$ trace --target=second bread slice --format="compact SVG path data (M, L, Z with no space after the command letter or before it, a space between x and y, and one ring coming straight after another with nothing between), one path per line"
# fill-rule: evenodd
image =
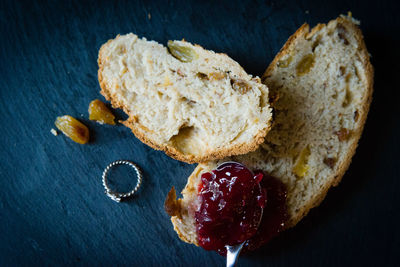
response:
M268 87L262 84L259 78L247 74L239 64L224 54L219 54L184 41L169 41L168 48L153 41L138 38L135 34L126 34L109 41L100 48L98 61L99 67L98 75L102 94L117 108L121 108L130 116L124 123L143 142L156 149L163 150L170 156L176 159L190 163L222 158L227 156L243 154L256 149L264 140L266 134L270 127L271 113L268 98Z
M197 207L197 194L202 172L209 172L224 161L238 161L252 170L261 170L275 177L287 186L287 211L289 217L283 228L294 227L312 208L319 205L331 187L339 183L348 167L354 154L366 120L372 96L373 84L373 70L361 31L357 25L357 21L350 17L341 16L327 24L319 24L311 30L306 23L292 35L267 69L263 77L264 82L270 87L272 94L277 95L274 105L275 117L274 126L268 134L264 143L255 151L244 155L232 157L219 161L212 161L198 165L189 178L186 186L182 192L183 198L175 201L175 191L171 190L166 202L174 228L182 240L197 245L198 243L194 214ZM264 217L260 227L268 225L269 217ZM253 241L263 237L256 234ZM275 207L269 205L267 200L266 209Z

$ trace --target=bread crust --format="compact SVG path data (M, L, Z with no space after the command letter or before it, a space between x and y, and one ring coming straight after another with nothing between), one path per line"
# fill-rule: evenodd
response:
M190 164L195 163L199 163L214 160L221 159L225 157L244 154L256 150L264 141L266 135L271 128L271 117L263 129L260 129L251 142L238 144L222 148L217 150L209 151L205 155L198 156L191 154L187 154L183 153L171 145L167 145L159 144L146 136L144 132L139 129L145 127L139 123L135 117L131 115L129 108L121 102L117 100L118 98L112 94L105 81L102 75L104 68L105 57L103 59L103 50L107 49L107 47L113 40L111 39L100 47L98 58L98 79L101 89L100 93L104 96L106 100L110 101L113 107L122 109L129 117L126 121L122 121L122 124L131 129L134 135L141 141L154 149L164 151L169 156L177 160L185 162ZM225 53L216 53L225 57L228 57ZM119 38L119 35L115 38Z
M359 46L359 50L367 78L367 88L365 92L365 100L359 115L360 122L359 127L353 134L352 142L345 159L339 166L337 172L335 173L328 179L330 182L325 184L320 193L315 195L309 202L304 205L302 209L288 220L285 228L290 228L296 225L302 218L306 216L311 209L320 205L330 188L339 184L350 165L353 156L355 152L364 127L372 98L373 88L373 78L374 74L372 66L369 59L369 55L367 50L361 30L347 17L341 17L330 21L328 25L332 23L340 23L345 27L351 31L356 39ZM277 66L278 62L290 51L290 48L296 44L296 40L312 35L322 28L328 26L325 24L319 24L310 31L308 23L305 23L291 36L271 63L262 77L263 81L270 76Z

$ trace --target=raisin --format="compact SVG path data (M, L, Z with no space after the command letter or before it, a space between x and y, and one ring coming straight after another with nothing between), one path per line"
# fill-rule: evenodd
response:
M357 109L354 113L354 121L357 122L359 117L359 113Z
M199 78L202 79L208 79L208 75L204 73L199 72L195 75Z
M88 143L89 139L89 131L87 127L83 124L74 118L68 115L65 115L61 117L57 117L56 122L55 120L55 125L58 129L75 142L82 144Z
M231 80L231 84L233 89L241 94L244 94L251 90L251 86L244 80L239 79L237 80Z
M347 30L345 28L342 24L338 24L337 27L338 35L339 39L341 39L345 45L349 45L349 42L346 37Z
M342 128L338 131L334 133L338 136L339 141L344 141L348 140L351 134L351 131L345 128Z
M334 158L324 158L323 163L330 167L332 170L336 162L336 159Z
M170 40L169 42L168 40L168 47L170 52L174 57L183 62L190 62L198 58L198 56L194 49L188 46L182 45L176 42Z
M89 115L89 119L92 120L96 121L102 124L105 123L111 125L115 125L114 121L115 117L102 101L101 101L97 99L92 101L89 105L89 110L88 108Z
M344 66L340 66L339 68L340 76L344 76L344 75L346 72L346 68Z

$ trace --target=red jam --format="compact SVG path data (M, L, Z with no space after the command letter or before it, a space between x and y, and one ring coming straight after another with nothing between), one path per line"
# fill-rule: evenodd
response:
M263 177L262 173L255 175L248 169L240 163L232 162L228 162L219 166L211 172L202 174L198 192L199 200L199 206L195 212L196 227L199 245L207 250L215 250L222 254L226 253L225 245L236 245L248 240L256 234L262 213L262 209L265 205L266 201L266 195L265 190L261 190L260 183Z
M196 227L199 245L207 250L214 250L223 255L227 254L226 253L225 245L236 245L248 240L244 247L244 251L256 249L267 242L284 229L284 225L287 219L286 206L286 189L285 185L275 178L267 175L260 171L253 173L240 163L232 162L228 162L219 166L211 172L202 174L201 178L201 182L198 189L199 202L199 206L195 212ZM262 219L260 224L259 221L262 213Z
M251 238L243 248L243 252L250 250L255 250L269 241L274 237L284 230L286 221L288 220L287 208L286 204L287 194L287 190L285 185L281 181L274 177L269 175L264 174L262 171L256 171L255 174L262 174L264 178L262 180L260 184L263 189L267 192L268 199L263 211L263 215L262 220L255 235Z

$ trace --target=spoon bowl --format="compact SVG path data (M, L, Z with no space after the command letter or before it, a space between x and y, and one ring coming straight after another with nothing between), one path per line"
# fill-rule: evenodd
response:
M227 251L226 258L226 267L231 267L235 266L236 262L241 251L246 242L248 242L248 240L245 241L237 245L232 246L228 245L225 246ZM263 214L263 210L264 210L261 206L261 211L259 217L257 228L257 230L262 220ZM262 190L261 186L259 183L258 185L261 191Z

